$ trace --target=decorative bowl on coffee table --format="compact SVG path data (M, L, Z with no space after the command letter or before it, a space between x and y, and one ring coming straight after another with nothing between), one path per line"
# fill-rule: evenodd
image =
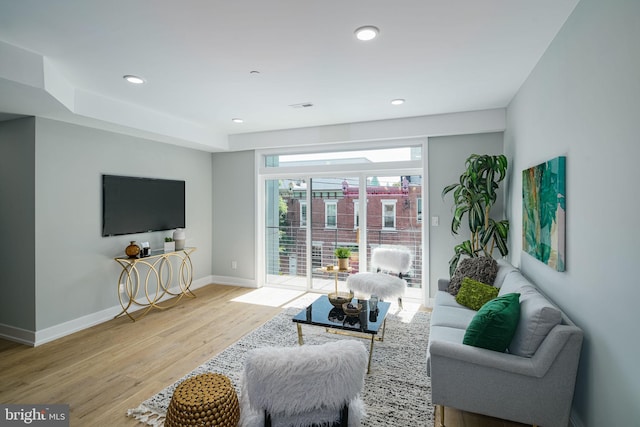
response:
M347 316L350 317L358 317L362 309L363 305L359 303L352 304L349 302L342 304L342 309ZM348 306L351 305L351 307Z
M354 298L354 294L350 292L349 293L345 292L330 292L328 296L329 301L334 307L342 309L342 305L350 302Z

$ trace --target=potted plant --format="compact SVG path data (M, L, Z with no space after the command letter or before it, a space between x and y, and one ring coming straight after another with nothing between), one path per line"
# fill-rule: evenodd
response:
M170 237L165 237L164 242L164 252L174 252L175 250L175 241Z
M454 256L449 260L450 275L453 276L459 260L462 255L473 257L484 256L491 257L496 247L502 256L508 255L507 240L509 225L508 220L504 219L497 221L490 217L490 210L496 201L499 184L505 177L508 165L505 155L484 155L472 154L466 161L466 170L460 175L459 182L446 186L442 192L442 197L453 191L454 212L451 225L451 232L457 235L466 214L471 238L454 247Z
M344 270L348 269L349 265L348 260L349 262L349 258L351 255L351 251L349 248L343 247L339 247L335 249L334 253L335 255L338 259L338 266L340 270Z

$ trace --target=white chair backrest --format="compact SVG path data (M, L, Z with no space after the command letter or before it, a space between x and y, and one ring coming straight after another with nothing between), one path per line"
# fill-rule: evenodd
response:
M371 266L374 272L379 269L382 271L398 274L399 273L406 273L410 270L412 262L412 253L407 247L398 245L385 245L373 249L371 257Z
M270 414L283 413L289 415L317 410L321 408L331 408L338 411L347 403L356 398L363 389L368 359L368 354L363 342L352 340L343 340L319 345L309 345L290 347L271 347L254 349L247 354L244 369L246 392L252 407L259 410L267 410Z

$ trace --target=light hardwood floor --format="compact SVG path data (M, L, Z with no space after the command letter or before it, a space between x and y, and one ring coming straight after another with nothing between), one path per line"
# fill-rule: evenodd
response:
M132 408L184 375L280 312L282 308L230 301L252 291L251 289L217 285L209 285L195 291L197 298L184 300L171 309L151 312L145 317L133 323L126 316L115 319L46 344L33 348L0 339L0 403L31 404L65 403L71 406L71 426L143 426L133 419L125 416L127 409ZM446 408L447 427L518 427L522 425ZM393 420L389 420L389 426L394 426Z

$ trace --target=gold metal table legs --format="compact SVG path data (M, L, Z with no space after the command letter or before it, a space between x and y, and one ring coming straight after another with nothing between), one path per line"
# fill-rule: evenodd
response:
M118 295L122 310L115 318L125 314L133 321L144 316L152 309L164 309L174 306L185 296L194 298L195 294L190 290L193 269L190 255L197 248L185 248L184 250L153 255L142 258L115 258L122 268L118 282ZM131 312L142 306L141 313L134 317ZM177 297L173 301L161 304L164 300L172 297ZM178 270L174 281L174 268ZM172 288L175 281L177 286Z
M374 334L356 332L326 327L326 332L336 334L355 337L359 338L370 339L370 344L369 355L367 369L367 374L371 373L370 372L371 363L374 346L374 341L383 341L384 337L384 333L386 325L386 318L383 323L382 331L382 335L378 336ZM302 331L301 324L296 322L298 338L298 344L303 345L304 343Z

